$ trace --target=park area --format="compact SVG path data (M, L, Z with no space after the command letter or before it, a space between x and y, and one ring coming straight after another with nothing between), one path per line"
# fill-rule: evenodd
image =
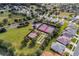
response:
M32 27L30 23L28 26L21 28L17 29L19 28L13 29L9 29L7 32L3 33L0 34L0 40L3 40L12 44L12 46L16 49L15 53L17 54L15 55L23 55L21 54L26 55L28 55L33 53L38 49L39 45L36 45L32 48L28 48L29 43L30 45L30 40L27 45L27 46L22 49L20 49L21 43L24 39L25 35L27 35L32 29Z
M0 23L2 23L4 19L7 19L8 20L8 24L9 24L13 23L15 19L22 19L26 17L21 14L16 15L18 14L14 14L8 11L4 11L2 14L0 11Z
M29 25L22 28L16 28L8 29L7 32L3 33L0 33L0 40L3 40L12 44L12 47L16 48L15 49L15 55L18 55L16 56L21 55L30 55L28 56L35 54L40 47L40 44L42 44L47 36L49 35L47 34L52 34L55 28L50 26L46 24L44 24L37 29L39 30L31 32L33 30L31 22ZM26 18L24 16L20 15L16 15L12 14L10 12L6 11L2 14L0 14L0 23L3 22L4 19L7 19L9 23L13 24L11 23L13 23L15 19L21 19ZM25 47L21 49L20 49L22 41L23 41L25 36L27 36L27 35L31 38L36 39L36 42L34 47L30 48L29 49L29 45L33 42L32 41L30 38L29 41ZM57 38L57 36L55 39L53 36L49 43L46 47L44 51L48 51L53 52L55 51L50 50L50 45L51 47L52 42L55 43ZM60 29L58 33L59 36L62 32L67 26L67 22L65 21L64 25L59 28ZM10 14L11 14L11 16L10 18Z

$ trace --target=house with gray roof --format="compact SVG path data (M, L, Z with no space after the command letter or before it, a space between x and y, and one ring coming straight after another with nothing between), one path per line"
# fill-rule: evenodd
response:
M57 40L59 42L64 45L68 45L70 42L70 38L66 36L59 36Z
M51 46L51 49L59 53L59 54L63 54L64 50L65 50L65 46L63 44L56 42L57 43L53 43Z

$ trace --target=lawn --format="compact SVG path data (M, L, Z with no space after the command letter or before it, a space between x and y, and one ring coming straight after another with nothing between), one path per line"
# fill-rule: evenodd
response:
M76 38L72 38L71 41L74 43L76 43L77 39Z
M5 10L3 14L0 14L0 22L4 21L2 20L4 19L8 19L8 23L13 23L14 21L14 19L21 19L25 18L25 16L19 15L15 15L10 13L11 12L6 11ZM10 14L12 15L10 19L8 16Z
M64 20L64 25L62 26L61 27L59 30L58 34L61 35L63 30L67 27L68 23L68 22Z
M67 52L64 53L65 56L69 56L69 53Z
M73 46L72 44L68 44L67 47L67 48L71 50Z
M70 14L74 14L74 13L62 12L60 12L59 16L61 17L65 16L69 17Z
M37 45L33 48L29 49L31 48L26 47L23 49L19 49L21 45L21 43L24 38L31 30L29 29L32 29L31 23L29 26L22 28L16 29L18 28L14 29L9 29L7 32L3 33L0 34L0 39L4 40L8 42L12 43L12 46L15 47L16 51L17 56L18 55L22 53L25 53L25 55L32 53L35 51L36 51L37 47L40 47Z

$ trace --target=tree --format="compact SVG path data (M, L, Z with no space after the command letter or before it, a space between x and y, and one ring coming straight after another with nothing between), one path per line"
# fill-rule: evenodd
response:
M0 13L3 14L5 12L1 11Z
M3 41L1 45L0 46L6 49L7 51L9 48L10 47L13 45L11 43Z
M31 17L27 17L27 20L31 20Z
M15 55L15 51L16 51L14 47L11 47L8 51L11 56L14 56Z
M11 18L12 16L12 14L9 14L8 17Z
M10 47L13 45L11 43L3 41L4 40L0 40L0 49L1 47L4 51L5 49L5 52L11 54L9 55L13 55L14 51L14 48Z
M8 19L3 19L3 23L4 25L8 23Z
M36 50L35 55L40 56L42 52L42 50L40 48Z
M3 27L3 25L0 21L0 27Z
M19 19L19 22L22 22L22 19Z
M14 22L18 22L18 19L15 19Z
M27 43L24 39L21 43L20 49L22 49L27 46Z
M34 39L32 39L29 45L29 48L33 48L35 46L36 40Z
M0 46L3 42L4 41L0 39Z
M27 19L23 18L23 21L27 21Z

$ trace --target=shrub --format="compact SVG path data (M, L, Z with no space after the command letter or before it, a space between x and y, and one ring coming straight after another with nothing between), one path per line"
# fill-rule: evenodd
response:
M65 56L69 56L69 53L67 52L64 53Z
M73 46L74 45L71 44L67 45L67 48L71 50Z

